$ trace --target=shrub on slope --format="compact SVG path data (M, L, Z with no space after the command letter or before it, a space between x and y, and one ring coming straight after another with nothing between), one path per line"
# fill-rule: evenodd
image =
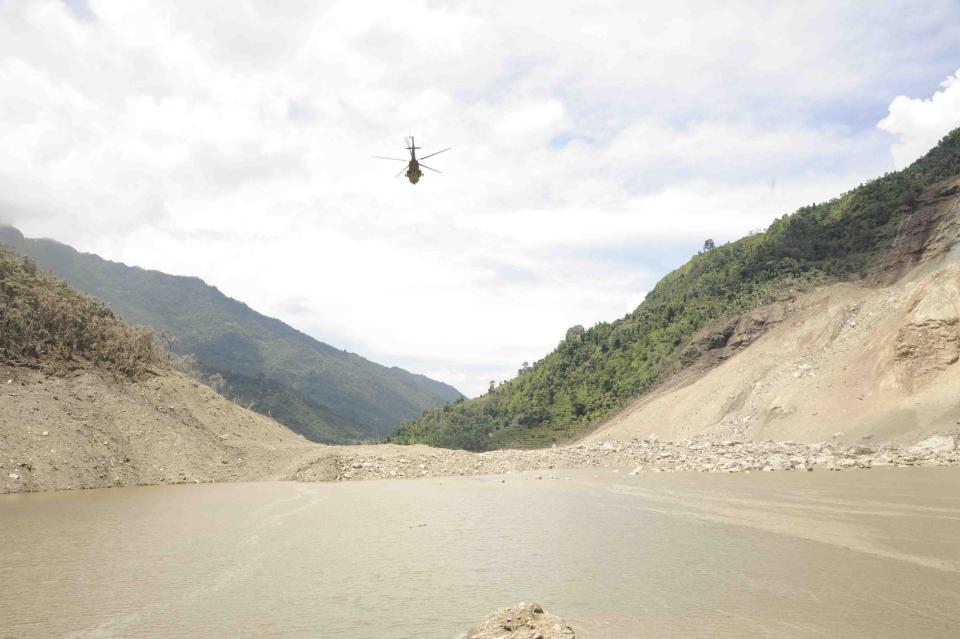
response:
M39 366L56 370L62 370L91 364L119 375L134 379L141 377L152 368L166 366L167 354L158 344L151 330L124 324L102 303L75 291L61 281L38 271L33 262L0 245L0 361L12 364Z

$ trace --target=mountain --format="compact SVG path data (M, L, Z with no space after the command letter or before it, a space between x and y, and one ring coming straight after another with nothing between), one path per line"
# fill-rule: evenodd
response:
M13 227L0 227L0 243L8 245L76 288L105 302L112 310L129 322L154 328L170 340L170 347L176 354L192 356L201 377L237 403L274 418L311 440L330 443L351 443L381 439L401 422L417 417L425 410L462 397L452 386L394 367L388 368L316 340L225 295L199 278L176 276L109 261L48 239L27 239Z
M888 174L825 203L806 206L775 221L766 231L702 252L662 279L636 310L621 319L588 328L573 326L553 352L483 397L433 409L390 434L389 441L483 450L491 448L541 446L582 437L629 404L683 372L715 366L746 348L791 312L791 306L812 292L841 281L875 287L898 279L934 241L937 216L929 211L953 210L930 202L952 202L958 193L955 179L960 173L960 128L945 137L936 148L904 170Z

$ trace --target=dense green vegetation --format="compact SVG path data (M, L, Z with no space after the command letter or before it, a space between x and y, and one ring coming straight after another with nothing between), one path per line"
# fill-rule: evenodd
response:
M151 329L125 325L102 303L73 290L65 283L41 272L32 261L0 245L0 362L38 367L55 372L92 365L121 376L138 379L150 371L168 366L169 356L155 339Z
M960 174L960 129L944 138L936 149L903 171L888 174L826 203L808 206L775 221L766 231L717 248L711 241L687 263L662 279L634 312L612 323L601 323L589 329L574 326L551 354L482 397L433 409L390 434L389 441L481 450L504 447L531 447L569 440L588 431L592 425L689 363L683 352L701 331L767 302L784 289L797 290L827 282L864 277L893 242L899 227L914 206L924 186Z
M30 240L11 227L0 227L0 243L6 243L80 290L101 299L126 320L155 328L169 340L171 351L190 357L198 374L236 402L270 416L312 440L334 443L378 441L404 420L413 419L427 409L460 397L460 393L450 386L398 368L388 368L320 342L275 319L260 314L196 278L180 277L110 262L49 240Z

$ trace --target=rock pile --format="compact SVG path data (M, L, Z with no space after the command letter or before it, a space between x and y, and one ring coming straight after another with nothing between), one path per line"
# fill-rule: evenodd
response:
M576 639L577 633L560 618L545 612L540 605L520 603L515 606L501 609L490 615L479 624L460 637L462 639Z
M493 475L527 471L587 468L624 468L633 476L654 472L714 472L718 473L865 469L882 466L939 466L960 464L956 434L934 436L910 446L891 444L874 445L867 439L856 445L847 445L837 441L809 444L793 442L688 440L680 442L662 442L655 439L603 442L536 450L503 450L475 453L458 450L434 449L420 446L332 447L320 458L300 465L292 479L316 482L320 464L324 465L323 479L349 480L479 475Z

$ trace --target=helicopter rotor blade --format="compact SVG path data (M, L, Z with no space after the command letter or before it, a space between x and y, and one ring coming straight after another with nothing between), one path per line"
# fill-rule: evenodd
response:
M372 158L377 159L391 160L396 161L407 162L410 160L406 159L394 158L390 157L380 156L371 156Z
M426 159L434 156L452 149L452 147L449 147L444 149L419 158L420 159Z
M419 162L419 166L441 174L443 173L426 165L421 162Z
M408 167L404 167L401 171L397 173L394 177L397 178L404 174L406 172L407 168Z

